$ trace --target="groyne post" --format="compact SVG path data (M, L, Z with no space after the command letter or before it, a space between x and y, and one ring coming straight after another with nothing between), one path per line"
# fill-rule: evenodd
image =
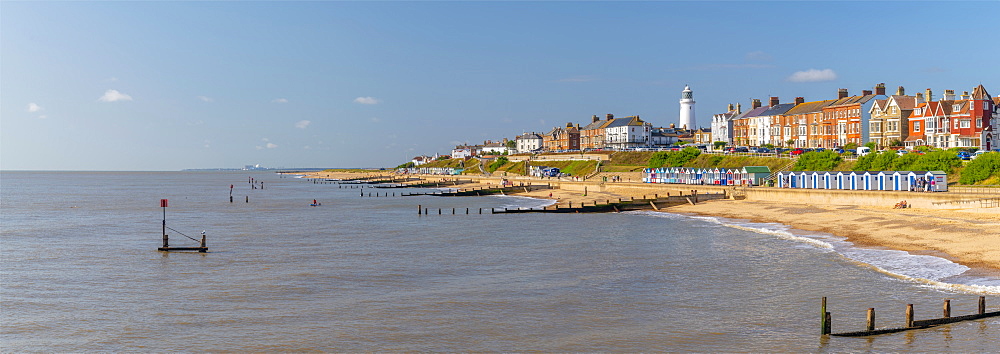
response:
M914 319L914 313L913 304L907 304L906 310L905 313L906 318L905 319L906 328L913 327Z
M418 205L418 215L422 215L422 205Z
M985 302L985 296L980 296L979 299L978 306L979 304L978 310L978 314L982 315L985 314L986 305Z
M821 335L826 335L830 334L829 326L828 322L829 318L829 312L827 312L827 297L822 297L821 302L821 319L820 323L821 329Z
M950 318L951 311L950 300L946 299L943 304L943 318Z
M866 327L868 331L873 331L875 328L875 308L869 308L867 314L867 327Z

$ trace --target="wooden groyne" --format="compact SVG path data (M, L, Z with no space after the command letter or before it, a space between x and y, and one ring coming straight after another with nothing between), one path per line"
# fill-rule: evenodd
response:
M831 314L827 310L827 298L823 296L821 306L821 335L826 335L846 337L856 337L895 333L905 331L929 328L940 325L978 319L1000 316L1000 311L987 312L986 307L985 296L979 296L978 312L975 314L951 317L951 304L950 300L944 300L942 311L942 317L938 318L923 320L914 320L914 309L913 304L908 304L906 308L904 326L900 327L884 328L875 329L875 308L869 308L867 312L867 322L866 329L861 331L834 333L831 330Z
M483 210L487 210L489 214L545 213L602 213L647 210L659 211L661 209L683 204L695 204L701 201L727 198L724 192L714 193L698 193L693 189L689 195L678 194L662 196L656 195L639 198L594 200L586 202L559 204L538 208L502 208L491 208L487 209L479 208L478 213L473 213L470 208L466 208L465 214L484 214ZM452 208L451 212L447 213L447 208L438 208L436 213L431 209L418 205L418 215L446 214L461 214L458 209Z

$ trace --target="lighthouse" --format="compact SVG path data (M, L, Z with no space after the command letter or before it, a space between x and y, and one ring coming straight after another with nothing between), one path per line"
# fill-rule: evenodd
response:
M682 92L682 96L680 102L679 126L686 129L697 129L695 118L695 103L692 91L687 84Z

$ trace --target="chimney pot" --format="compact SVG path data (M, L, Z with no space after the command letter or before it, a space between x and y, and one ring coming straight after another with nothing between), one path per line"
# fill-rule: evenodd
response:
M779 97L770 97L769 107L773 107L779 104Z
M897 90L896 95L903 96L905 95L905 90L903 86L899 86Z
M752 102L752 109L755 109L761 107L761 101L758 99L753 99Z
M842 99L848 97L848 89L844 88L842 88L838 90L838 99Z
M607 120L612 120L614 118L613 114L607 114L606 117Z
M928 102L933 101L933 99L932 92L930 88L927 88L925 91L925 100Z
M734 105L731 103L729 103L727 108L727 112L733 111L734 109Z
M796 103L794 104L803 104L804 102L804 97L796 97L794 102Z
M875 88L875 94L878 95L885 95L885 84L883 83L879 83Z
M870 90L863 90L863 96L873 95L871 94L874 93Z

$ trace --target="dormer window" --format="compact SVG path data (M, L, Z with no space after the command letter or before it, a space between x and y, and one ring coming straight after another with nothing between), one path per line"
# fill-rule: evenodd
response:
M960 104L956 104L952 106L954 111L959 111L961 106Z
M919 115L922 114L922 109L920 108L916 108L913 110L913 114L915 115Z

